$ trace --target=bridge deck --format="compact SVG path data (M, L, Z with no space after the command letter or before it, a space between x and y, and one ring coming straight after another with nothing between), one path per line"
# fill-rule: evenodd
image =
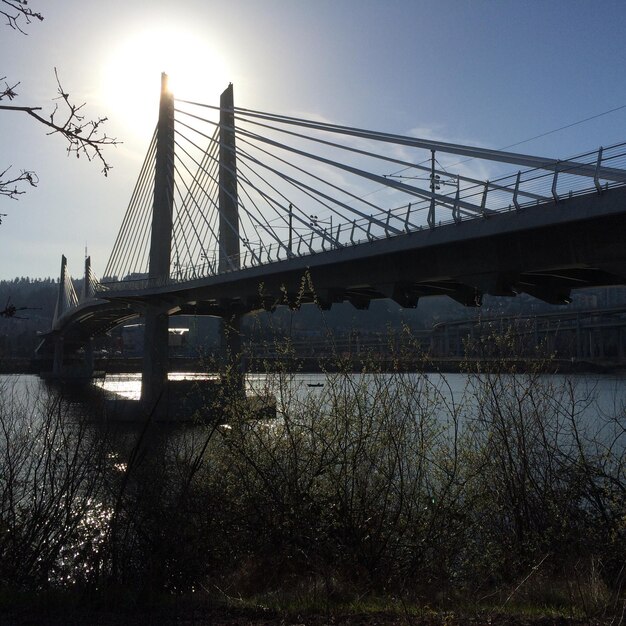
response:
M243 312L274 305L300 296L309 301L314 298L324 305L347 299L360 307L373 298L392 297L405 306L412 306L420 296L444 294L470 305L483 293L507 296L521 291L555 302L564 302L572 288L625 282L626 278L626 248L623 244L623 234L626 230L626 188L616 188L600 194L596 193L546 204L409 233L267 264L190 280L154 284L147 280L112 284L97 295L112 301L125 302L135 307L149 299L162 300L165 306L221 314L234 310ZM302 285L305 273L311 277L311 284Z

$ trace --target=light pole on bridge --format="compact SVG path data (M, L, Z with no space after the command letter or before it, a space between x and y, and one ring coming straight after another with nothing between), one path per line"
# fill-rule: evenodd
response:
M328 219L319 219L317 215L310 214L309 217L311 221L311 226L317 227L321 224L324 225L329 224L329 236L331 243L331 249L334 247L333 242L334 244L333 235L333 218L332 213Z
M292 246L293 224L293 207L291 203L289 205L289 221L288 225L289 229L288 246L288 248L291 255L293 253Z

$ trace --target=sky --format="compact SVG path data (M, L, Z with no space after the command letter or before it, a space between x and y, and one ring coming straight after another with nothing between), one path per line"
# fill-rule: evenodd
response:
M30 0L29 6L46 18L27 27L27 36L0 26L0 77L20 83L14 105L54 107L56 67L64 88L89 118L106 117L106 133L123 143L104 151L112 170L105 178L98 163L66 156L64 141L21 113L0 111L0 170L35 170L40 183L16 201L0 198L0 278L58 276L61 254L67 255L70 274L80 278L86 248L97 276L103 272L125 212L157 118L161 70L171 74L175 96L215 104L230 81L234 84L236 106L427 138L499 149L524 141L512 150L536 155L563 158L626 140L626 45L626 4L621 0L239 0L144 0L103 2L94 0ZM526 140L594 116L599 117L530 141Z

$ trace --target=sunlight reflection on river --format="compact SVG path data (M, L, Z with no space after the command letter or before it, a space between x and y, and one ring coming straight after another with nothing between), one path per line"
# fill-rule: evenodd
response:
M458 401L463 397L472 378L470 375L457 373L399 374L355 374L313 373L281 374L251 373L246 376L246 395L270 393L276 396L278 407L283 406L287 396L301 400L307 395L315 397L324 402L327 398L329 385L341 379L348 380L359 384L382 377L390 380L399 376L412 378L423 377L431 389L437 389L445 401ZM626 406L626 375L605 375L577 374L575 375L546 375L541 377L542 381L559 387L566 383L571 385L580 401L587 401L593 410L603 415L614 414ZM109 392L123 398L138 400L141 392L141 374L113 374L96 381L96 385ZM169 373L169 380L217 380L219 376L213 373Z
M126 373L124 374L110 374L103 378L94 380L95 385L119 397L132 400L139 400L141 393L141 374L137 373ZM196 373L183 373L173 372L168 374L168 380L174 381L183 380L201 381L218 379L218 374Z
M359 374L309 373L281 374L251 373L246 375L246 393L250 395L268 393L275 394L279 407L288 396L302 400L306 396L317 398L323 402L331 386L339 380L361 383L383 378L391 380L398 377L423 378L431 389L436 389L446 401L459 401L466 391L473 376L458 373L398 374ZM566 383L572 386L578 399L588 401L594 410L604 415L617 413L626 406L626 375L607 375L578 374L574 375L543 375L540 380L558 387ZM93 382L96 386L118 397L138 400L141 392L141 374L135 373L110 374ZM0 385L10 386L12 394L34 396L46 387L46 383L34 375L0 375ZM216 380L220 377L214 373L169 373L169 380Z

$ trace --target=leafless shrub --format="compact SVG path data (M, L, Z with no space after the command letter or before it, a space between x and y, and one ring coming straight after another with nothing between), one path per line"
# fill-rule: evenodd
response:
M87 578L94 566L95 544L102 528L97 511L96 498L101 479L101 448L87 433L85 427L70 414L69 406L60 396L24 387L19 381L13 384L5 382L0 387L0 580L8 588L40 589L54 583Z

